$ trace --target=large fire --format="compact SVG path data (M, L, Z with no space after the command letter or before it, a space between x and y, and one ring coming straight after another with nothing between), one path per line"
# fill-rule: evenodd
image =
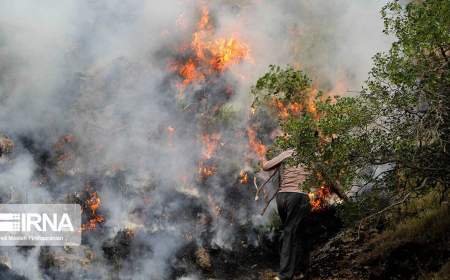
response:
M248 48L245 44L240 43L236 37L232 37L228 39L220 38L212 42L207 48L211 53L212 57L210 61L210 65L217 71L222 71L227 68L236 63L244 59L248 56Z
M217 37L215 33L215 28L211 20L210 10L204 5L201 9L201 15L196 25L189 44L180 48L183 59L171 63L170 69L179 75L182 80L177 86L182 94L187 87L194 83L201 83L207 81L210 76L224 72L232 66L250 58L248 45L239 40L239 35L235 33L227 37ZM302 102L292 102L286 103L276 98L272 98L271 105L277 111L279 118L284 120L291 116L298 116L305 111L310 113L316 120L320 119L320 115L317 110L316 101L319 92L314 85L308 91L306 99ZM220 133L202 133L199 138L201 142L202 148L200 159L198 163L198 173L201 179L204 179L215 174L218 167L213 160L219 146L221 137ZM256 156L258 160L263 160L267 151L267 147L258 139L256 129L251 127L247 127L247 134L250 151ZM315 192L310 194L313 209L319 209L324 207L327 199L330 195L329 188L322 186ZM345 86L345 82L337 84L332 90L323 95L326 96L339 95ZM239 181L245 185L248 181L248 173L241 171L239 175ZM173 134L172 130L168 128L169 134Z
M180 50L184 53L192 52L194 54L186 61L176 61L170 64L171 71L178 73L183 80L178 86L182 92L191 83L203 81L209 75L222 72L234 65L239 63L243 60L249 58L249 49L248 45L240 41L237 32L226 38L216 37L213 24L211 23L209 11L207 7L202 7L201 12L201 17L197 24L196 29L192 36L192 40L188 48L184 47Z
M99 62L84 65L68 93L74 93L74 99L55 101L57 105L74 104L70 111L70 120L77 120L73 133L62 136L49 152L48 145L35 149L41 140L26 147L33 156L33 164L43 165L32 175L56 196L61 199L64 191L71 192L66 198L82 207L82 230L85 237L81 251L104 252L95 257L89 269L104 271L97 266L103 257L117 268L112 274L125 275L128 270L118 271L124 267L137 271L143 270L135 263L158 264L150 278L165 279L157 274L168 269L163 265L168 259L169 266L178 269L178 250L191 249L179 236L187 236L199 246L221 242L223 232L233 238L216 244L222 249L236 241L239 247L253 246L254 232L251 227L252 215L246 215L255 210L246 192L253 190L252 184L259 190L250 163L246 162L244 167L239 166L244 160L265 160L267 148L259 130L265 123L242 127L242 111L234 116L240 98L232 99L236 89L246 86L233 78L242 78L242 74L235 73L241 63L252 62L250 44L243 40L238 28L228 33L221 33L229 27L217 17L222 32L216 30L214 14L209 11L205 1L198 14L199 18L188 23L181 14L176 23L190 33L175 40L176 47L169 47L171 40L155 49L138 46L140 51L116 60L115 54L102 56ZM272 104L281 119L300 116L305 110L319 118L314 100L318 90L311 89L308 102L294 102L286 103L274 98ZM309 194L314 209L323 208L330 189L323 185L317 192ZM125 238L118 234L112 240L108 239L121 224L113 225L118 210L128 225L123 231ZM60 129L59 121L50 124L50 132L36 135L40 138L62 131L72 131L68 126ZM0 138L0 157L13 149L13 142ZM148 73L159 73L162 59L166 64L168 55L172 56L161 76L148 81ZM164 255L158 254L158 244L171 244ZM178 183L172 180L180 175L180 188L172 189ZM80 250L64 250L76 257ZM27 146L28 139L21 139L19 146ZM331 92L339 91L343 87L340 83ZM84 189L80 182L93 182ZM53 262L59 256L43 257ZM197 229L196 222L202 223L202 229ZM143 58L145 63L138 63L136 58ZM186 100L175 99L177 93ZM129 203L123 205L113 197ZM111 258L107 260L108 250L112 251ZM266 200L269 193L261 190ZM137 233L135 243L129 242ZM86 57L78 52L74 57ZM186 157L176 163L178 157ZM77 48L77 52L85 48Z
M205 6L202 6L200 10L200 18L197 22L189 44L185 44L178 48L180 55L176 60L169 62L169 69L173 72L177 73L181 80L177 85L179 92L179 97L182 97L186 88L193 83L201 83L206 82L209 78L226 71L233 65L240 63L245 59L249 58L249 46L239 40L239 36L235 31L231 36L217 37L215 27L211 20L210 10ZM198 137L202 148L198 166L198 172L200 179L204 179L215 174L218 168L214 162L214 157L220 144L221 134L218 132L207 133L203 133ZM177 21L177 25L185 30L187 26L184 18L181 14ZM174 132L169 128L169 136Z

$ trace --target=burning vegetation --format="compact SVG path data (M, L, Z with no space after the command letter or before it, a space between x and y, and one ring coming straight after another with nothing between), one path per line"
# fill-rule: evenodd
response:
M200 270L203 275L221 275L225 278L239 271L244 272L237 261L221 272L222 262L239 255L239 260L248 256L250 262L257 260L262 263L267 263L264 256L273 254L270 246L276 245L252 226L251 220L261 205L254 204L253 197L257 191L250 186L260 177L255 171L261 160L265 158L268 148L259 135L270 135L275 128L258 125L255 113L249 112L250 120L246 127L227 128L222 119L224 111L235 93L237 83L233 74L233 66L253 62L250 46L241 37L238 32L222 36L217 35L213 14L205 4L199 8L199 18L193 26L192 34L187 42L167 49L173 50L166 62L169 70L167 74L168 84L160 86L170 93L173 85L177 91L165 109L178 118L157 129L165 136L149 135L149 140L169 150L162 152L181 151L195 158L195 167L176 171L185 174L196 173L195 177L182 175L180 180L171 183L183 185L174 191L163 191L171 185L163 182L154 173L150 176L137 175L137 171L151 172L142 155L132 153L135 171L112 153L106 165L97 163L108 149L99 139L119 137L122 128L103 127L101 123L89 124L89 138L83 138L83 133L79 130L58 135L53 144L47 146L29 136L19 139L20 145L31 154L39 167L33 175L37 188L47 188L59 201L80 204L82 209L82 226L83 244L80 250L55 251L41 250L41 272L50 277L60 274L66 277L103 277L101 271L95 272L96 263L106 263L114 268L107 277L120 278L139 263L138 258L158 266L158 250L167 250L158 247L159 242L174 244L168 257L177 256L176 261L165 259L166 267L145 273L152 279L165 279L163 275L182 276ZM77 105L93 120L99 117L95 103L105 101L110 97L100 94L111 89L99 82L109 75L99 72L90 77L84 75L79 82L81 88L94 88L91 98L79 100ZM271 104L281 119L301 115L304 110L314 111L312 103L304 104L297 102L286 103L274 97ZM13 152L14 144L7 136L0 138L0 156L3 157ZM324 188L312 201L314 208L323 208L326 193ZM117 222L115 206L125 209L126 224ZM195 145L186 149L178 139L192 137ZM117 71L135 71L136 65L125 63ZM222 163L230 156L238 165L229 166ZM67 264L79 255L72 268ZM146 156L155 157L159 151L154 151ZM116 77L117 86L122 81L120 75ZM184 254L179 253L185 248L191 248ZM269 193L264 190L266 201ZM179 103L187 104L180 108ZM265 246L261 253L256 253Z
M141 11L121 11L111 19L110 11L89 0L97 16L73 25L85 27L103 42L93 46L87 35L71 33L56 42L76 37L61 57L42 55L17 71L14 65L35 55L23 45L24 57L11 55L2 42L20 40L21 25L0 27L0 109L17 106L20 112L17 122L4 113L0 134L0 203L78 203L82 210L82 243L80 247L0 249L0 279L271 279L277 267L280 224L275 208L268 205L277 188L277 175L262 172L260 162L287 149L296 150L287 164L306 166L308 177L300 187L308 192L313 211L304 221L305 236L314 248L312 263L314 279L419 279L413 274L424 267L423 278L444 274L448 263L448 149L448 103L444 97L448 90L448 41L442 42L431 51L427 49L412 57L389 57L400 54L394 51L385 56L376 56L375 70L362 97L349 97L345 94L354 81L347 69L338 69L335 79L325 79L324 70L297 59L304 50L296 46L285 60L296 66L272 67L255 82L242 77L260 75L268 60L258 60L263 52L271 52L259 40L284 30L297 39L314 30L293 25L257 34L245 28L252 25L249 15L259 15L267 3L241 1L223 1L219 4L202 1L180 1L188 8L170 22L177 30L159 32L149 40L116 36L126 30L140 37L149 29L147 20L135 20L146 27L128 28ZM437 15L427 27L445 19L446 6L420 13L420 3L438 5L435 0L417 1L408 12L419 12L411 21ZM16 96L34 91L19 82L22 76L32 77L28 83L41 85L34 103ZM393 31L400 26L389 21L386 9L396 13L403 9L394 3L385 7L383 15ZM347 202L337 197L337 185L354 192ZM400 39L421 34L405 23ZM407 45L401 54L407 56L423 46ZM310 2L300 6L310 13L316 7ZM60 63L65 66L60 75L45 72L59 68ZM137 51L132 55L116 55L129 48ZM106 45L117 46L121 51L108 52ZM127 40L134 42L146 41L135 49ZM248 95L249 87L254 102L250 107ZM313 82L306 76L304 69L311 71ZM53 88L62 96L46 93ZM46 75L55 79L66 76L55 84ZM261 209L269 209L263 218L259 214ZM2 37L9 27L15 32ZM104 37L104 29L115 34ZM403 44L419 41L413 38Z
M164 46L170 52L166 59L166 81L160 85L165 95L164 108L172 116L167 122L163 121L155 130L146 131L142 142L130 141L125 153L121 144L112 149L104 143L114 143L114 139L124 139L122 133L133 135L134 131L121 121L114 119L112 127L108 126L107 118L114 117L105 112L119 108L102 108L102 102L108 102L110 92L120 92L136 80L126 82L127 71L140 71L140 65L125 61L114 62L117 72L109 74L108 67L98 69L89 75L83 73L78 82L81 89L89 91L90 95L80 95L72 111L81 110L86 118L86 125L77 123L73 131L65 131L47 142L28 137L18 139L20 147L30 153L39 168L32 174L37 186L49 192L60 202L81 204L82 213L82 249L61 252L51 250L41 251L42 274L53 278L59 273L67 278L76 277L104 278L101 271L95 271L96 264L114 267L106 276L119 279L126 273L136 273L135 267L151 279L166 279L170 274L182 276L199 269L206 273L216 273L220 265L212 259L211 253L214 247L219 254L224 247L230 250L257 245L257 233L251 225L256 208L252 201L253 189L248 187L251 179L256 177L249 164L255 164L266 153L263 143L256 158L245 135L246 130L239 127L227 127L224 116L238 84L232 70L234 65L251 62L249 45L236 32L219 36L216 30L214 14L206 4L199 7L199 15L186 42L173 46ZM12 152L13 142L1 137L0 150L2 157ZM171 166L166 163L192 157L194 164ZM157 158L170 171L159 169L148 162L150 158ZM194 248L187 256L174 259L185 246ZM77 255L83 255L83 262L74 262L72 268L66 264ZM247 134L251 142L256 141L256 135ZM105 80L115 84L118 88L110 88ZM102 114L108 116L101 122Z
M184 55L188 54L187 59L172 61L168 68L179 74L182 80L177 86L182 94L185 88L193 83L204 82L211 76L222 73L233 65L240 63L244 60L250 60L250 51L249 46L239 40L238 34L232 34L229 38L216 37L215 32L215 28L211 21L208 7L204 6L201 9L201 16L196 26L196 30L192 35L192 41L188 44L180 48L181 57L187 57Z
M97 224L102 223L106 220L105 219L102 215L98 215L97 212L100 206L101 201L99 197L98 196L97 192L93 191L93 192L89 193L89 197L85 202L86 207L83 209L86 209L88 220L86 223L82 224L82 227L81 227L83 231L88 230L92 230L96 229L97 225Z

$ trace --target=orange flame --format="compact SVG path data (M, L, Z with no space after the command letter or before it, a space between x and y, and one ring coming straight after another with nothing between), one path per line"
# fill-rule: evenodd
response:
M243 184L247 184L248 182L248 173L243 170L241 170L239 175L240 179L240 183Z
M185 87L194 81L200 81L205 79L205 77L202 73L197 70L197 66L196 65L192 59L189 59L187 63L183 65L180 66L179 73L184 79L182 83Z
M98 196L97 192L93 192L92 194L91 192L91 196L88 200L87 203L92 211L92 212L95 216L96 211L99 207L101 202L100 198Z
M104 217L102 216L95 216L95 217L89 220L88 222L81 225L81 230L84 231L88 231L96 229L97 224L102 223L105 221Z
M281 119L285 119L289 117L289 112L287 108L283 103L283 102L276 98L274 98L273 101L274 105L278 111L278 114Z
M271 104L278 112L278 117L282 119L286 119L290 116L298 116L303 109L303 105L297 102L293 102L286 104L285 104L280 100L274 97Z
M217 169L214 165L210 165L205 162L213 157L217 150L221 137L220 133L216 133L208 134L206 133L201 135L202 146L203 144L201 159L199 163L198 172L201 178L204 179L210 176L214 175Z
M208 177L213 176L216 171L216 167L211 165L207 165L202 161L199 162L198 172L200 176L202 179L206 179Z
M312 114L315 120L321 119L317 111L316 103L316 99L317 95L319 92L316 88L313 87L310 91L308 97L306 101L306 104L308 112Z
M265 156L267 150L266 146L256 139L256 131L253 129L249 127L248 129L247 127L247 133L249 141L249 145L250 147L253 151L257 155L260 160L262 160L266 157Z
M277 110L279 118L283 119L287 119L290 116L298 116L303 109L303 105L297 102L293 102L286 104L283 103L280 99L273 97L271 104Z
M295 114L299 114L302 109L302 105L301 104L297 102L294 102L289 104L289 109Z
M249 50L247 45L240 43L237 39L232 37L228 39L220 38L209 44L208 48L211 53L212 57L210 60L210 64L214 69L218 71L222 71L234 64L238 63L247 57Z
M182 92L185 87L194 82L200 82L205 80L206 76L216 72L222 72L226 70L231 66L239 63L243 60L249 57L249 48L246 44L242 43L238 40L238 35L234 34L228 38L215 38L214 33L214 28L210 20L210 15L207 6L201 7L201 17L197 24L197 30L193 33L191 42L189 47L181 49L184 52L191 50L195 54L186 61L180 62L176 62L169 67L173 72L177 72L183 79L182 83L178 86Z
M201 138L203 145L202 157L205 159L209 159L213 156L217 149L221 136L219 133L214 133L212 134L202 134Z
M328 204L327 198L329 197L331 193L330 190L327 186L323 185L317 190L309 193L310 203L312 207L312 211L317 211L326 207Z
M302 103L297 102L293 102L287 103L275 97L272 98L271 102L269 102L269 106L273 107L277 111L279 118L284 120L291 116L298 116L302 111L306 111L313 115L313 118L316 120L320 119L320 115L317 111L316 102L316 98L319 92L316 88L312 87L309 91L309 94ZM330 91L327 95L331 95L335 91Z
M202 6L201 10L202 14L200 19L198 23L198 29L201 30L206 29L208 27L209 21L209 11L207 7L206 6Z
M90 216L92 216L87 223L81 225L82 232L83 231L89 230L93 230L95 229L97 224L102 223L106 220L103 216L95 214L97 210L100 206L101 202L100 198L97 193L98 192L92 192L86 202L87 206L90 211Z

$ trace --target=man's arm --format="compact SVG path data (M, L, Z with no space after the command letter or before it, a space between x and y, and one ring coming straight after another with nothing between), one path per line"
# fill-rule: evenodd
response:
M292 155L294 151L292 148L281 153L277 156L270 160L263 160L262 164L262 168L264 171L268 171L273 169L279 166L285 159L290 157Z

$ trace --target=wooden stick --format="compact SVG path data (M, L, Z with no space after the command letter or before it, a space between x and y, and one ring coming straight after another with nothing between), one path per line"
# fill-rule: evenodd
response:
M274 176L277 172L279 170L275 170L271 175L261 186L262 187L258 187L256 181L256 177L254 177L254 184L256 189L255 200L256 202L259 198L259 194L260 192L264 187Z

